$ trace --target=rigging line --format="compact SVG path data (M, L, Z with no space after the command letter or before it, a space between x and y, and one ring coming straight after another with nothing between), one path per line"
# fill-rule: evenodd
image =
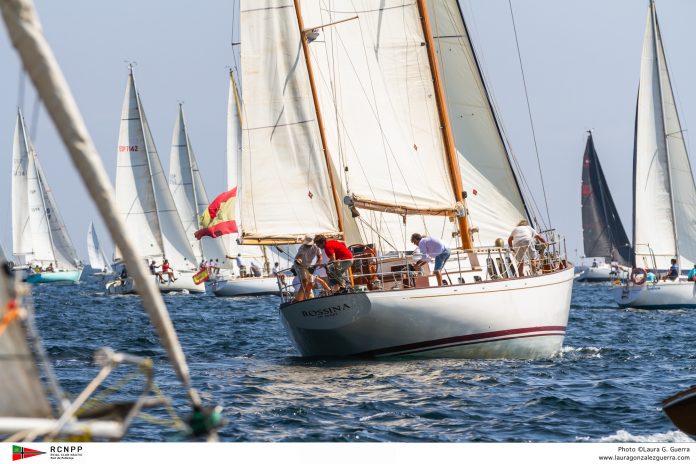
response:
M547 217L549 223L549 227L551 226L550 211L549 212L548 202L540 160L538 147L529 98L527 84L521 57L521 53L512 4L512 0L508 0L511 17L515 38L518 57L523 83L528 113L533 139L539 172L544 199Z
M231 46L234 65L233 66L235 71L239 74L239 64L237 60L237 54L234 46L239 46L241 42L241 36L239 41L235 41L235 34L236 30L235 25L239 19L237 16L238 11L241 18L241 2L238 0L234 0L232 7L232 20L231 31L230 46Z

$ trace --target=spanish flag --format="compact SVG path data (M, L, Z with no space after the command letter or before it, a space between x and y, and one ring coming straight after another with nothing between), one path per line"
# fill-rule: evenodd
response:
M223 193L216 197L200 217L200 226L203 227L194 233L195 237L199 240L205 236L216 238L222 235L238 232L235 216L235 208L237 188L236 187L228 191Z

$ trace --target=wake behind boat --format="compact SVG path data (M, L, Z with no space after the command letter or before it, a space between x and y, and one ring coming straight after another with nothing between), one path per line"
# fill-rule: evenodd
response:
M15 257L15 268L23 273L27 282L34 283L78 282L82 273L82 266L61 216L54 197L47 181L35 150L26 130L22 112L18 109L17 120L14 136L12 172L12 199L13 253Z
M643 47L635 129L633 210L634 224L634 265L631 278L613 289L613 296L618 306L647 309L696 308L696 294L694 282L687 282L680 271L690 269L696 262L696 241L693 226L696 222L696 190L669 74L654 2L651 0L648 12ZM665 278L668 272L672 274L669 279ZM650 272L655 278L647 279Z

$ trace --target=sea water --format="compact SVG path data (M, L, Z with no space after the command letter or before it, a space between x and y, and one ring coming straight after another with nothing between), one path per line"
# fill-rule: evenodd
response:
M688 441L688 437L677 431L660 409L660 400L696 382L696 352L694 340L696 310L620 310L613 302L608 285L576 283L564 347L555 358L541 361L429 359L380 359L304 360L296 354L280 322L277 297L228 299L205 295L169 295L164 297L190 366L192 382L208 405L222 405L226 423L220 430L220 440L227 441L554 442ZM92 352L102 346L154 359L156 367L156 383L183 419L189 413L186 397L137 296L105 296L102 277L85 275L79 285L36 285L33 289L37 323L63 389L76 395L99 370L92 363ZM161 441L182 439L174 430L145 419L136 419L125 439L129 441ZM113 398L122 399L136 394L142 383L129 383ZM153 412L166 419L166 411L161 408Z

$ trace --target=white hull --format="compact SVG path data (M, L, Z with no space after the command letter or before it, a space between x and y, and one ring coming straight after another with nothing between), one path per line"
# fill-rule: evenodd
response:
M247 277L245 278L234 278L209 281L209 286L214 295L220 297L256 296L267 295L280 295L277 278L273 277Z
M616 274L612 272L611 266L601 266L594 268L590 267L582 271L576 279L581 282L608 282L614 279Z
M687 282L683 281L673 282L660 282L655 284L649 283L640 286L634 285L614 287L612 290L615 302L622 308L659 309L696 308L696 285L692 282Z
M568 319L573 280L573 268L541 276L450 286L347 294L316 298L293 304L282 304L280 310L281 318L299 352L304 356L371 356L404 355L469 358L511 358L534 359L551 357L561 349Z
M201 293L205 293L205 286L202 284L195 284L192 279L193 272L182 272L175 274L178 276L176 281L172 282L168 282L167 278L164 279L165 283L160 283L157 277L153 276L159 288L162 293L178 292ZM134 280L130 277L124 280L118 279L106 283L106 294L132 294L137 293Z

